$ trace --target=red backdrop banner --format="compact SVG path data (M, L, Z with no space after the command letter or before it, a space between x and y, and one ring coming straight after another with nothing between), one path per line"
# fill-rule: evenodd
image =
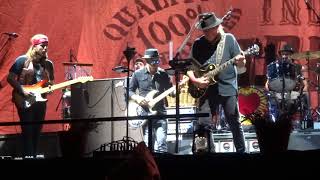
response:
M224 20L225 31L234 33L244 50L255 42L261 43L261 56L257 58L248 58L248 66L246 74L250 86L261 82L257 82L256 76L266 76L266 65L273 59L274 55L284 43L291 43L297 52L312 51L320 50L320 32L316 15L308 8L303 0L261 0L257 1L247 0L120 0L48 0L44 1L36 0L13 1L7 0L2 0L0 4L0 33L11 32L17 33L19 37L8 40L8 35L1 33L0 42L0 78L1 82L0 91L0 122L11 121L18 121L18 117L11 99L11 88L6 82L6 76L10 67L17 56L25 53L30 45L29 41L31 36L38 33L46 34L49 38L49 57L55 63L56 84L65 81L65 70L62 62L70 62L71 51L76 58L71 58L81 63L93 63L92 76L97 79L126 76L112 71L113 66L128 64L122 52L128 47L135 47L137 52L134 58L141 56L146 48L154 47L158 48L163 57L161 64L162 68L167 68L170 58L180 50L181 58L187 57L192 41L201 33L197 30L193 31L187 43L182 47L183 42L194 25L197 19L197 15L202 12L213 11L217 16L222 17L232 8L232 15ZM57 108L62 91L55 91L49 97L48 110L46 116L46 120L61 119L61 108ZM0 127L0 134L8 134L20 132L20 127ZM63 130L63 125L46 125L43 131L58 131ZM318 95L314 88L310 87L313 107L318 106ZM319 0L309 0L312 7L319 13L320 5ZM311 82L316 80L316 73L305 73ZM311 67L317 66L318 59L310 60ZM296 61L301 64L308 65L305 59ZM173 53L168 49L172 43Z

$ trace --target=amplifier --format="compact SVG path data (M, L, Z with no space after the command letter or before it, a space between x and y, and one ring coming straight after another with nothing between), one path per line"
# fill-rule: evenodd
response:
M192 154L192 150L193 130L193 122L197 120L196 118L189 118L185 117L185 118L180 119L178 126L179 127L178 136L178 141L179 153L177 154ZM167 132L168 152L173 153L175 153L176 133L176 119L172 118L171 117L168 121ZM190 107L180 107L179 109L179 113L182 114L193 114L197 113L197 107L193 106L188 106ZM167 115L175 115L176 111L175 107L169 107L165 110L167 111Z
M303 130L301 131L293 131L290 135L288 145L288 150L295 150L302 151L311 150L315 150L320 149L320 140L319 142L320 136L320 131L318 130Z
M182 114L193 114L197 113L197 107L195 106L189 106L187 107L180 107L179 109L179 113ZM167 107L166 110L167 115L175 115L176 113L176 108L174 107Z
M182 140L182 135L185 134L185 135L188 134L192 135L193 133L193 124L194 120L197 120L194 118L189 118L185 117L187 118L182 118L178 123L179 129L178 134L179 132L179 140ZM172 118L170 118L169 120L168 118L167 137L167 141L175 141L176 139L175 132L176 134L176 119ZM197 113L197 109L195 106L191 106L189 107L180 107L179 109L179 113L182 114L193 114ZM170 107L166 109L167 115L172 115L176 114L176 111L175 107Z
M216 152L224 153L229 152L236 152L236 150L234 146L233 138L231 133L220 133L222 134L217 133L213 135L214 139L215 148ZM245 138L246 152L251 153L255 153L260 152L259 145L258 141L256 137L256 133L244 133Z

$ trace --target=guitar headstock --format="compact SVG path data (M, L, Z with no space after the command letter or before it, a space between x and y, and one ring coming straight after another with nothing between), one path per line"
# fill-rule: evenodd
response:
M85 76L83 77L79 77L77 78L78 82L84 83L88 81L93 81L93 77L91 76Z
M260 48L257 44L253 44L252 46L247 49L244 53L247 55L255 55L255 56L259 55Z

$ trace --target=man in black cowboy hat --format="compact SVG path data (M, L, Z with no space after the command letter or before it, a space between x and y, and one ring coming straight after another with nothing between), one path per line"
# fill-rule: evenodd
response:
M285 46L284 44L280 50L279 51L279 56L280 54L281 58L285 58L288 59L290 55L292 55L294 52L293 47L291 45L287 44L285 44Z
M159 53L157 49L152 48L146 50L142 58L146 60L146 65L142 68L134 72L130 81L129 86L129 95L130 99L136 102L142 108L138 108L139 110L138 115L147 115L151 113L148 108L148 104L150 101L147 96L153 89L159 91L159 94L172 87L171 80L169 76L164 70L159 67L160 61L160 57ZM142 125L144 133L144 141L148 144L150 137L147 135L152 134L152 146L154 146L155 151L163 152L167 152L167 145L166 141L167 133L167 121L162 119L152 121L152 126L150 127L148 123L143 123ZM156 114L160 114L160 115L165 113L165 103L164 99L163 99L156 103L152 110L156 111ZM138 88L139 94L134 94ZM149 147L149 148L153 149L153 147Z
M221 23L224 21L218 17L214 13L211 12L207 13L199 14L199 20L195 27L203 32L202 36L196 39L192 46L191 53L191 57L197 60L202 65L209 64L222 64L232 58L235 58L235 63L229 65L216 76L217 83L209 86L209 79L206 77L196 77L195 73L196 69L190 69L187 73L192 83L201 88L208 88L205 94L200 99L200 103L199 107L203 106L206 101L208 100L212 116L217 115L217 110L220 104L222 105L226 119L232 133L235 147L237 152L241 153L245 152L245 143L243 130L239 119L238 96L237 69L236 67L245 67L245 57L241 53L241 49L234 35L224 32ZM199 121L200 125L208 126L212 126L212 120L206 122L206 121L200 119Z
M282 101L286 106L285 112L292 114L296 112L300 108L300 110L305 112L303 116L306 116L307 120L311 110L309 110L310 107L308 95L308 84L302 73L303 69L304 69L302 65L294 63L294 61L291 57L295 52L293 48L290 44L284 44L278 52L280 57L276 61L269 64L267 68L268 70L267 76L267 80L265 84L265 89L270 92L269 95L269 103L272 109L277 108L270 114L270 118L274 121L280 116L280 107ZM284 84L284 88L282 87L283 85L281 82L288 83ZM286 81L281 81L283 77ZM302 105L302 109L300 107Z
M275 62L271 62L267 67L267 80L265 84L265 89L267 90L268 100L268 107L269 111L266 118L261 121L257 118L256 123L256 131L259 142L261 153L270 153L286 151L288 147L289 139L292 130L293 116L298 110L300 108L301 115L302 119L308 120L307 119L311 120L309 107L309 103L307 91L307 83L302 74L302 66L299 64L295 64L291 57L295 52L293 48L290 44L284 44L278 52L279 56Z

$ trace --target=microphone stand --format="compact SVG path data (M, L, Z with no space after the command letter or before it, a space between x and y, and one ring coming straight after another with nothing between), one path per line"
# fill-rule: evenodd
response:
M320 23L320 15L318 14L317 13L308 0L305 0L306 6L307 4L307 9L310 10L312 10L313 14L317 17L317 23Z
M133 58L136 53L135 48L130 48L128 45L125 51L123 51L123 52L127 60L127 69L126 86L126 107L127 111L126 116L129 117L129 89L130 71L130 62L132 58ZM126 143L125 150L128 151L129 149L129 122L127 117L126 122Z
M15 39L13 37L9 36L6 40L4 44L2 46L0 50L0 54L5 47L6 47L9 42L11 42L12 39ZM5 57L5 55L6 55L8 51L4 53L3 57Z
M64 98L64 93L66 92L66 88L65 87L63 92L62 90L62 93L58 103L56 107L55 111L57 111L61 103ZM72 49L70 49L69 54L69 62L72 63L72 59L73 55L72 53ZM71 80L73 79L71 74L69 73L71 72L66 72L68 73L67 76L67 80ZM63 119L65 119L64 113L63 112ZM74 68L76 68L76 65L74 65ZM62 111L64 112L64 109ZM65 107L61 107L63 108Z
M187 66L191 65L191 64L190 60L178 59L177 56L176 57L169 61L169 65L175 70L175 78L176 94L176 98L175 96L176 104L175 102L176 108L175 107L176 113L176 131L175 135L176 135L175 153L179 153L178 148L179 130L179 126L180 104L180 98L179 84L180 76L179 76L181 72L184 72Z
M169 65L175 70L175 75L176 95L176 99L175 97L176 103L176 109L175 107L176 113L176 131L175 136L176 134L175 154L179 152L179 147L178 143L179 137L179 118L180 112L179 108L180 104L180 100L179 95L180 97L179 86L179 73L185 71L186 67L186 66L191 65L190 63L192 60L192 63L198 67L200 66L199 63L192 58L188 60L178 59L178 58L180 55L181 51L182 51L189 40L191 36L191 35L195 29L197 20L196 20L191 27L192 27L188 33L186 37L181 45L177 51L176 55L175 56L172 60L169 61Z

